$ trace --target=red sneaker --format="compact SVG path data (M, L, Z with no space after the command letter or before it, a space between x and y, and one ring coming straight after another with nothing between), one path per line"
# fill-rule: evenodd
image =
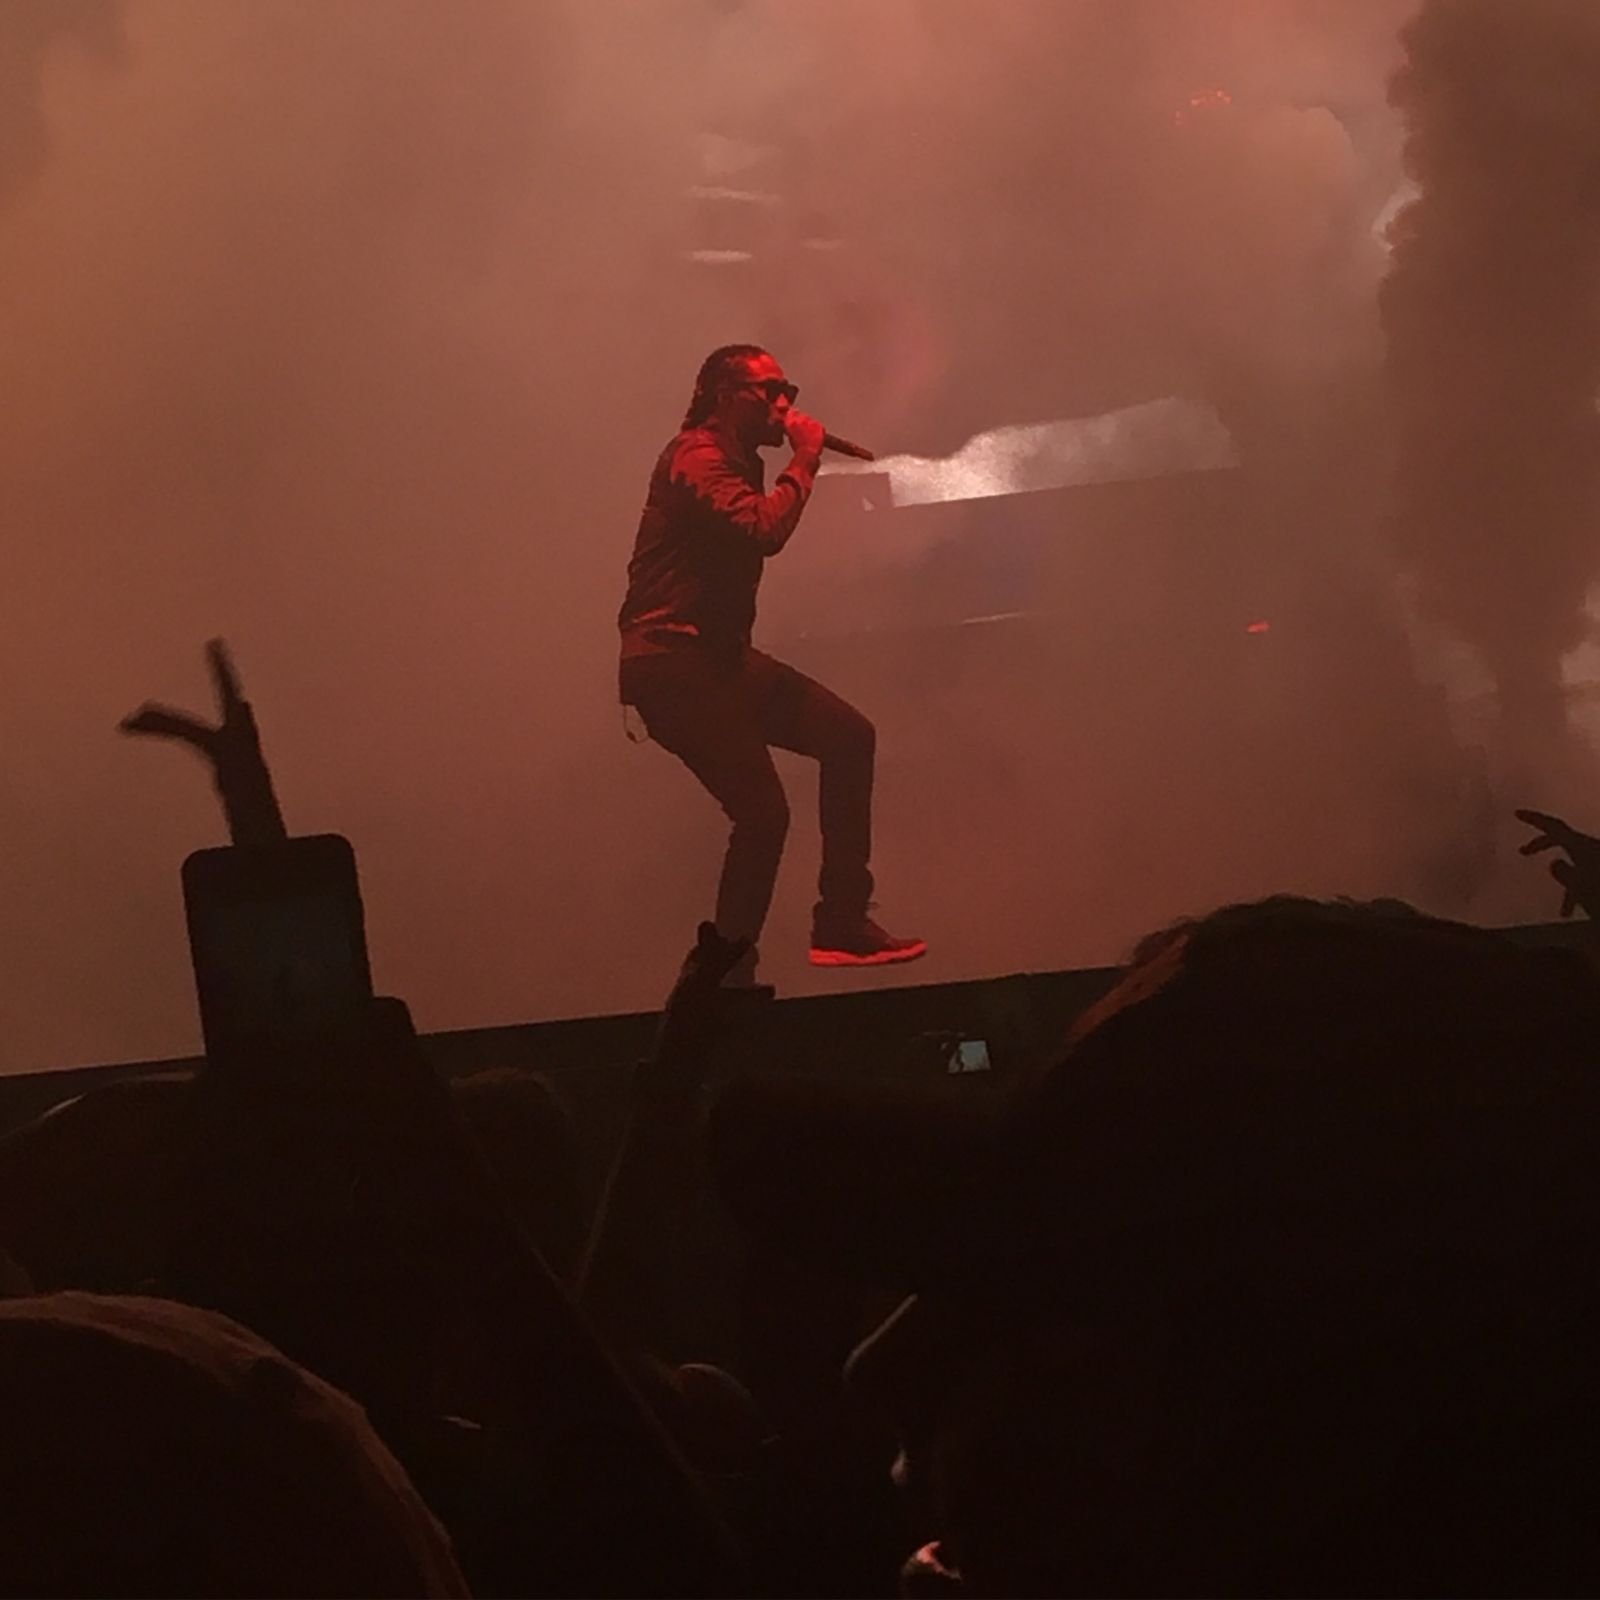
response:
M851 967L878 966L908 962L919 958L927 952L927 942L919 938L902 938L891 935L868 916L864 914L856 919L820 919L814 923L809 959L812 965L824 967Z

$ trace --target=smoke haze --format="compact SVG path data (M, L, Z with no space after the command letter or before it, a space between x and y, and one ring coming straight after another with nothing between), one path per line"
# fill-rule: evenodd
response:
M1236 473L866 513L861 478L824 482L797 540L767 572L760 637L858 702L880 727L879 873L886 918L933 943L918 982L1113 959L1157 921L1272 888L1404 894L1476 907L1455 855L1460 756L1413 654L1388 551L1379 285L1388 261L1373 225L1399 184L1401 127L1385 96L1411 0L822 0L477 1L85 0L1 9L1 463L11 600L0 702L4 1003L0 1071L186 1053L198 1045L176 869L222 828L206 776L185 752L116 736L116 720L148 697L206 710L201 641L219 633L232 644L293 832L343 831L358 847L376 980L430 1030L654 1006L710 899L722 819L669 756L625 742L615 698L615 610L648 471L712 345L751 338L773 347L827 423L887 454L944 457L985 431L1182 403L1216 412L1233 437ZM787 993L834 985L802 964L815 846L809 769L793 764L795 826L768 936L766 969Z
M1472 649L1498 696L1504 760L1520 779L1531 771L1560 776L1563 804L1583 807L1594 793L1596 773L1589 753L1570 726L1562 662L1589 634L1585 599L1600 570L1600 99L1600 13L1580 0L1535 0L1512 8L1482 0L1430 0L1404 34L1408 57L1393 92L1407 125L1406 165L1420 192L1394 224L1395 257L1383 297L1398 448L1395 530L1424 610Z

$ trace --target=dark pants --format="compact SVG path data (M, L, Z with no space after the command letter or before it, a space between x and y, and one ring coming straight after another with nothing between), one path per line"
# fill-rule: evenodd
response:
M730 656L688 646L672 652L624 660L621 673L622 699L638 709L652 738L681 759L726 812L732 826L718 891L714 921L723 936L758 939L768 911L789 822L789 808L769 747L787 749L819 760L822 851L817 916L847 923L864 915L874 886L869 868L875 739L874 725L845 701L800 672L750 647Z

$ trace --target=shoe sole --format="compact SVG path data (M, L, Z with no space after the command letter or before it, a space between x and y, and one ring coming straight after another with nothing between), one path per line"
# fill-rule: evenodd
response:
M816 948L810 950L810 964L820 967L865 967L901 964L918 959L927 953L927 943L920 942L904 949L878 952L865 955L847 951Z

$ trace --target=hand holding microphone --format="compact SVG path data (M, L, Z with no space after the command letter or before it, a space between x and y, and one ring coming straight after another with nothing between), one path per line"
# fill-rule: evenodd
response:
M815 417L791 407L783 414L782 422L790 444L797 455L820 456L826 441L826 434L822 424Z
M818 420L808 414L791 408L784 416L784 425L791 446L798 453L820 453L825 448L862 461L875 461L875 455L864 447L826 431Z

